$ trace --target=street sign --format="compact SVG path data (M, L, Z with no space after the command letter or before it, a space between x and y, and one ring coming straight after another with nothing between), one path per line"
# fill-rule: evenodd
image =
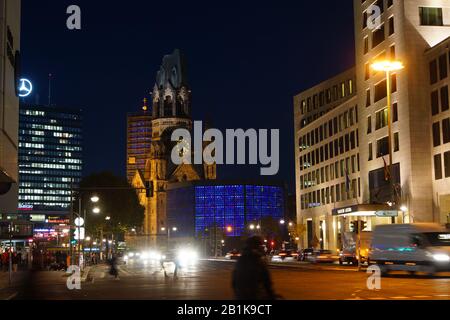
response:
M398 216L398 212L396 211L376 211L375 214L377 217L396 217Z
M80 227L84 226L84 219L82 218L76 218L75 221L75 225L78 227Z
M84 240L85 238L85 229L84 227L80 227L75 229L74 239L77 240ZM82 236L79 236L80 235Z

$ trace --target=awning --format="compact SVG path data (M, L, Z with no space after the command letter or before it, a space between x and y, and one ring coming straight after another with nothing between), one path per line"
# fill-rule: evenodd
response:
M348 217L368 217L372 216L381 217L397 217L400 211L395 207L390 206L386 204L361 204L345 207L333 209L332 214L333 216Z

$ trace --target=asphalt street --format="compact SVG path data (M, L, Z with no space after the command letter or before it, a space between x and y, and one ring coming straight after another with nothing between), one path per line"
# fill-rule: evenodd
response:
M68 290L66 284L67 278L63 272L37 272L31 273L13 298L18 299L63 300L199 300L232 300L231 277L234 263L222 261L201 261L195 266L182 269L177 279L173 275L173 265L166 264L166 277L159 263L152 264L134 263L120 266L120 279L115 279L108 274L108 265L99 265L91 268L87 277L81 284L81 290ZM294 264L277 264L270 267L274 285L276 292L287 300L450 300L450 274L441 274L435 277L415 276L399 273L381 279L381 290L369 290L367 286L368 273L359 272L351 266Z

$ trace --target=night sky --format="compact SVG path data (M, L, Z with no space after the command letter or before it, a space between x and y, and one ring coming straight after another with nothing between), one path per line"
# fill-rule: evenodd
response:
M295 183L294 154L293 104L294 95L354 65L354 41L352 1L323 0L320 6L314 1L153 1L131 0L118 2L102 0L22 0L22 74L34 82L35 94L28 102L38 102L48 104L48 74L53 73L52 105L83 108L85 121L84 136L84 174L108 170L124 176L126 159L126 113L140 110L143 98L149 96L163 56L178 48L186 55L189 70L188 75L193 95L193 114L195 120L213 119L213 127L221 129L231 128L281 129L281 169L276 179L286 181L292 191ZM247 167L219 167L219 178L259 178L259 166ZM82 12L82 31L71 31L66 28L66 8L73 4L80 5Z

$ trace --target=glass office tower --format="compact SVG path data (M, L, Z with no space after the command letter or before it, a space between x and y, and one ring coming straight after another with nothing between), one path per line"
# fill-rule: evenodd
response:
M68 212L70 208L70 197L71 187L75 188L79 185L82 175L82 111L78 109L61 108L41 106L21 105L19 119L19 211L59 211Z

